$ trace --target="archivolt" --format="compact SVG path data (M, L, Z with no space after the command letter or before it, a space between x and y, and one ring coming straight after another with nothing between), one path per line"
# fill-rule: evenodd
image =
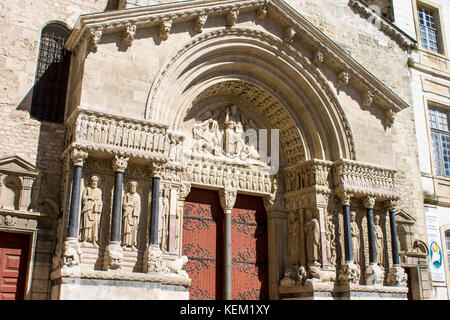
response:
M164 65L153 84L147 101L146 117L154 121L165 123L175 130L179 129L187 112L199 97L215 90L210 88L224 87L224 83L244 83L253 91L265 96L267 107L276 105L279 114L275 122L288 123L288 128L292 125L297 129L292 139L306 145L295 145L296 155L285 148L284 152L288 166L302 157L306 160L313 158L319 159L336 160L342 158L356 160L356 153L351 130L344 113L333 91L324 76L310 60L293 47L265 32L252 29L223 29L200 35L182 49ZM288 147L287 130L281 143Z

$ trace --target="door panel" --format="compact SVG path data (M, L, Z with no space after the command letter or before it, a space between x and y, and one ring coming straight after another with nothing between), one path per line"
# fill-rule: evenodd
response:
M24 292L26 279L30 239L30 235L12 233L0 232L0 300L22 300L24 297Z
M183 255L187 256L189 260L187 264L184 268L187 272L192 280L190 291L190 299L195 300L209 300L222 299L223 295L223 260L222 256L223 248L223 211L220 204L217 192L213 191L197 189L192 189L185 202L183 221L183 245L182 249Z
M268 299L267 240L267 219L265 210L261 198L244 195L238 195L234 209L232 211L232 278L233 282L232 289L232 296L233 300L263 300Z

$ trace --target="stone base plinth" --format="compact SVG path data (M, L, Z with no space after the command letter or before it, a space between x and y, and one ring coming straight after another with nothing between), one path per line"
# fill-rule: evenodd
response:
M142 274L126 274L102 271L82 272L77 272L69 273L62 270L51 273L51 299L54 300L189 300L189 291L190 279L183 278L176 275Z
M402 287L380 286L372 286L351 284L344 286L339 286L330 282L328 283L306 283L305 285L285 286L279 288L279 296L281 300L406 300L408 288Z

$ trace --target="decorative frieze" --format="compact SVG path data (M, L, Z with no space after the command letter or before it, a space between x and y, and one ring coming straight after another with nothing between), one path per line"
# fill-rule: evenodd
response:
M303 194L311 192L327 193L331 193L331 174L332 162L320 160L308 160L310 161L305 161L298 164L284 169L285 192L287 197L289 197L294 194Z
M167 161L171 154L172 160L176 160L180 153L181 143L184 139L183 137L174 133L168 131L167 126L157 124L149 121L132 119L91 111L84 110L80 108L66 120L66 152L73 148L73 158L75 162L81 164L86 155L87 151L96 151L111 154L118 154L122 157L130 157L150 160Z
M333 170L335 189L336 193L346 192L351 193L356 197L373 196L380 200L388 200L398 198L398 188L396 178L396 170L370 165L360 163L348 160L339 160L333 164Z

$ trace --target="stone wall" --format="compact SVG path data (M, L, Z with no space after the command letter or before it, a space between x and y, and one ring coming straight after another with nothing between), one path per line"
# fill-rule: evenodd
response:
M17 1L0 1L0 27L2 31L0 35L0 101L0 158L16 155L21 157L38 167L39 177L34 192L39 192L38 203L45 198L50 199L59 204L61 169L60 157L64 146L64 129L62 124L51 123L31 118L29 113L33 90L41 30L48 23L57 21L61 22L71 29L80 15L91 12L96 12L114 8L114 1L104 0L100 1L94 0L83 1L53 0L31 1L21 0ZM32 299L49 299L49 276L52 255L55 243L54 224L52 219L43 219L38 222L38 230L35 251L34 270L31 288L28 297Z

